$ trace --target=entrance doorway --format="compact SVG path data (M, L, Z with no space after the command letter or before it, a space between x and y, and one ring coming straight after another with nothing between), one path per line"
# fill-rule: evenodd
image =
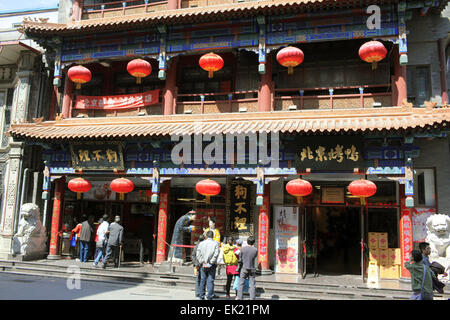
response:
M362 266L361 239L361 208L357 207L331 206L320 206L315 207L306 207L303 220L304 252L306 252L306 259L304 259L304 270L303 274L328 275L339 275L348 274L361 275Z

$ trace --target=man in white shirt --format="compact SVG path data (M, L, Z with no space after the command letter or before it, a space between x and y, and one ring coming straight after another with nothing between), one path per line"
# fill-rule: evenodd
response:
M99 251L93 265L95 266L96 268L101 258L102 260L105 255L107 239L106 237L106 233L108 230L109 226L108 219L108 215L104 213L103 217L103 221L100 225L97 230L98 241L96 242L96 246L99 250Z

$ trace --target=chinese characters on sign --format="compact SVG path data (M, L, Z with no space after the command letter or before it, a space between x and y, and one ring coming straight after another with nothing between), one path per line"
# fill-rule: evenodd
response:
M228 191L229 195L228 196L229 202L227 203L227 207L229 214L229 227L231 232L242 233L247 233L252 232L251 227L252 222L251 215L253 187L253 183L248 181L233 180L230 184Z
M124 95L104 96L78 96L75 102L75 109L83 110L90 109L110 110L127 109L143 107L155 104L159 102L159 89L155 90L149 91L142 93Z
M319 146L313 151L308 145L306 148L302 148L300 155L300 161L304 161L307 157L308 160L319 161L321 162L326 161L336 160L339 164L345 159L357 162L360 156L359 153L354 145L344 150L344 146L337 144L335 147L328 150L324 146Z
M274 217L275 241L276 259L275 272L280 273L298 273L298 247L299 243L298 234L298 214L297 207L274 206Z
M86 142L82 143L72 143L70 146L72 158L73 166L75 169L94 170L115 170L113 169L123 170L124 168L122 148L120 143L90 142Z

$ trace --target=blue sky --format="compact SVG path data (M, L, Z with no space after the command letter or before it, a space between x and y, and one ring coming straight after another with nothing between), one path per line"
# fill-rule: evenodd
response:
M7 11L27 9L41 8L52 7L56 7L59 1L60 0L0 0L0 12Z

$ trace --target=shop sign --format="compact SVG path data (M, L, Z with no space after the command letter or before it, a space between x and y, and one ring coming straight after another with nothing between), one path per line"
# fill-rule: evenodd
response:
M227 190L227 205L230 233L247 234L253 233L252 208L253 189L254 185L251 181L239 180L233 180L229 182Z
M120 142L91 141L89 142L74 142L70 144L70 148L72 159L72 164L74 169L93 170L124 170L123 152Z
M143 107L159 103L159 89L155 90L149 91L143 93L129 94L125 95L103 96L77 96L74 108L80 110L117 110L137 108Z
M298 273L298 250L299 246L298 231L298 220L299 220L297 207L293 207L275 206L274 208L275 222L274 220L276 260L275 272L280 273Z
M345 188L339 187L322 187L321 190L321 202L324 203L334 203L338 204L341 203L345 203Z
M435 208L412 208L412 218L413 238L413 242L419 243L420 242L425 242L427 234L426 222L429 217L435 213Z
M354 168L358 168L364 167L362 139L358 137L347 137L344 139L341 137L301 137L296 140L295 148L296 150L296 156L295 165L297 169L303 170L307 168L322 170L326 169L337 170L353 170Z

